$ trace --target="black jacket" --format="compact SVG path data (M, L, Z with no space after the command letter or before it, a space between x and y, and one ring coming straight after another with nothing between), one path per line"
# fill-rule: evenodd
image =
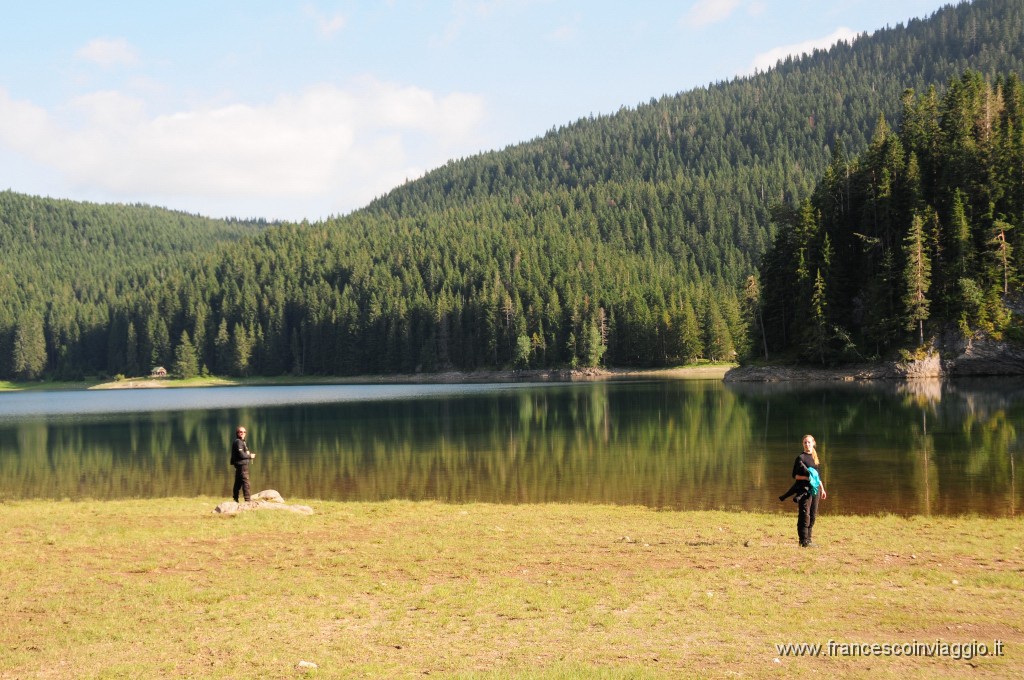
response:
M239 437L234 440L231 452L231 465L235 466L244 465L248 465L252 457L248 449L246 441Z
M814 463L813 456L806 453L802 453L795 459L792 474L794 478L799 475L802 476L809 476L808 468L813 468L821 473L819 466Z

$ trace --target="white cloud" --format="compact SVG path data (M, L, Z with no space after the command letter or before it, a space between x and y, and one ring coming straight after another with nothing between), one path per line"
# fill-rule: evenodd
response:
M322 216L327 205L333 213L357 208L393 187L455 157L479 150L472 141L485 110L480 96L458 93L441 95L418 88L365 79L346 89L323 84L258 105L240 103L153 115L142 100L117 92L97 92L78 98L59 110L61 117L30 102L13 100L0 88L0 151L9 151L63 177L76 194L102 195L107 200L151 202L211 214L207 205L236 206L218 214L295 219ZM287 212L267 213L274 202L294 206Z
M305 14L312 19L316 23L318 32L324 37L329 38L346 26L347 18L341 14L335 14L332 16L328 16L319 11L314 5L305 5L304 10Z
M765 71L776 66L777 62L791 55L798 57L804 54L810 54L816 49L827 49L841 41L852 43L859 33L845 27L841 27L832 33L824 37L795 44L778 47L758 55L754 59L751 69Z
M689 27L699 28L726 20L731 16L740 4L740 0L698 0L691 7L685 16L684 21Z
M134 49L125 39L106 39L100 38L91 41L78 50L76 54L78 58L106 67L117 66L130 66L138 63L138 57Z

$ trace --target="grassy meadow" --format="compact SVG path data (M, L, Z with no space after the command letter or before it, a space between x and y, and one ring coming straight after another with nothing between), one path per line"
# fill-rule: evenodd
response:
M975 673L992 678L1024 675L1024 527L1019 519L821 516L816 531L817 549L800 549L795 540L795 514L654 511L646 508L581 505L456 505L406 502L366 503L291 501L314 506L313 517L266 511L223 516L212 513L218 498L101 501L0 501L2 536L0 678L100 677L276 677L636 678L821 676L927 678ZM776 645L827 642L894 643L1004 644L1002 657L790 656Z

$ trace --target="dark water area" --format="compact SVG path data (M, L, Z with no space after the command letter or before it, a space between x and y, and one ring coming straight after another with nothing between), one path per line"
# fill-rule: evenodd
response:
M227 463L233 427L246 424L256 458L251 471L254 489L276 488L287 498L375 501L397 499L508 503L565 502L643 505L663 509L718 509L793 512L793 504L776 498L791 485L790 470L805 432L816 437L829 496L821 508L825 513L862 514L1016 516L1024 500L1019 469L1024 445L1024 380L1007 378L978 381L904 383L724 384L720 381L666 380L470 385L363 385L0 393L0 499L106 499L204 495L229 498L233 472Z

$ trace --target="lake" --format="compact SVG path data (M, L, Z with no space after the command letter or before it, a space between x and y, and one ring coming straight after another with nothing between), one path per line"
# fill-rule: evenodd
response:
M597 382L440 385L336 385L0 393L0 499L103 499L209 495L230 499L229 447L235 425L247 425L251 449L259 454L251 469L254 490L273 488L288 498L373 501L397 499L508 503L566 502L628 504L667 509L716 509L794 512L794 505L776 498L790 486L790 471L804 433L816 436L829 495L823 513L1016 516L1024 496L1017 474L1024 448L1024 379L1009 378L954 382L729 384L716 380L617 380Z

